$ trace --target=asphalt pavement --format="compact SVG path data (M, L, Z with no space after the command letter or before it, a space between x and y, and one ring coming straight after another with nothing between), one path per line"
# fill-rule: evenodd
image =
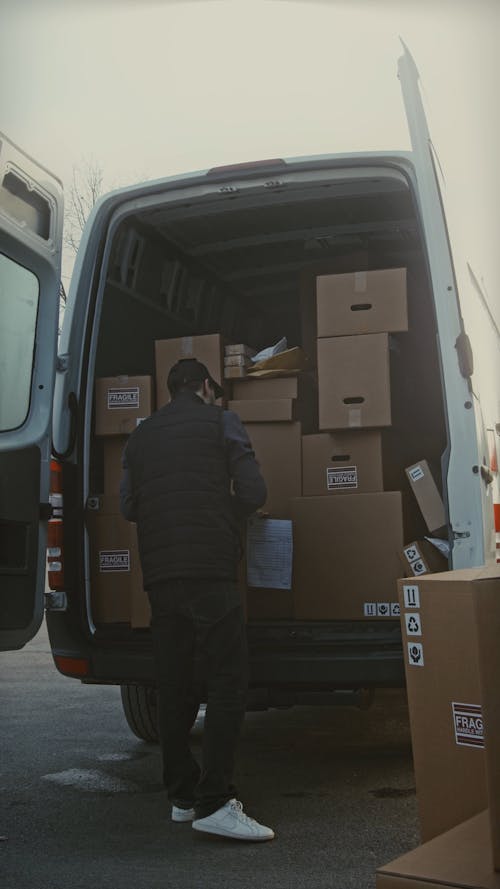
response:
M239 753L236 780L245 811L274 828L277 839L259 845L194 834L189 824L172 824L162 786L159 748L133 737L122 714L119 688L86 686L59 675L53 664L44 626L33 642L20 652L0 654L0 884L3 889L254 889L374 889L376 868L419 844L407 708L403 691L378 691L373 707L366 711L345 707L304 707L247 714ZM202 719L192 732L195 752L201 749Z

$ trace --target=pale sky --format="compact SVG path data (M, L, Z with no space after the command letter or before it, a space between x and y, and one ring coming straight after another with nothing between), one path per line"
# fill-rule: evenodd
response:
M128 2L116 0L0 0L0 130L70 184L72 167L91 157L101 165L108 187L228 163L273 157L410 147L397 73L401 36L411 50L420 72L431 134L445 174L453 234L462 242L479 278L483 280L500 323L499 224L500 86L500 3L491 0L301 0L182 0L178 2Z

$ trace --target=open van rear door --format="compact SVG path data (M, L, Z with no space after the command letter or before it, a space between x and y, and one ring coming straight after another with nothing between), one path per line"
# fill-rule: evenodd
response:
M472 357L463 325L446 221L434 161L433 150L418 82L419 76L414 60L405 46L404 53L399 59L398 70L409 128L412 149L411 158L417 182L416 196L422 227L422 232L428 259L430 280L434 297L445 396L449 449L443 462L443 480L447 502L452 542L452 568L481 566L488 559L490 544L484 519L487 513L487 484L480 472L476 421L474 413L471 381Z
M0 133L0 650L19 649L35 635L43 618L46 554L46 525L50 513L49 494L52 406L57 346L63 213L62 184Z

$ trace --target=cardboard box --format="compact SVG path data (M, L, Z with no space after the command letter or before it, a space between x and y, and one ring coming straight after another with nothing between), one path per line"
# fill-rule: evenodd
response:
M256 355L256 350L253 348L245 344L229 344L225 346L224 352L225 356L237 355L241 355L246 356L250 358Z
M316 281L317 333L318 337L326 337L384 332L399 332L408 330L407 300L406 295L406 268L398 268L317 276Z
M268 497L263 509L273 518L290 518L290 502L291 498L300 496L302 483L301 474L301 445L302 431L301 424L297 422L288 423L272 422L268 423L247 423L246 428L268 489Z
M404 656L418 806L422 840L427 841L476 814L487 806L484 747L482 728L482 702L479 678L478 647L474 615L474 588L481 575L479 568L446 572L398 581Z
M228 402L228 409L237 413L240 418L244 423L249 422L289 422L300 418L300 409L296 400L289 398L278 398L274 399L246 400L234 400Z
M120 482L122 474L122 456L128 437L126 436L115 436L104 439L103 444L104 472L104 495L119 496Z
M224 345L222 337L218 334L198 336L188 336L174 339L160 340L155 341L156 387L157 407L160 408L170 400L167 384L168 373L173 365L177 363L180 359L194 357L205 365L216 382L221 383L224 376L224 370L223 357Z
M414 850L378 869L376 877L376 889L500 889L500 875L493 870L488 831L488 813L484 811Z
M268 620L289 620L293 619L293 595L291 590L254 588L248 588L246 596L247 608L247 617L249 621Z
M406 474L411 487L419 506L429 531L436 531L443 527L446 523L446 516L443 501L426 460L422 460L405 469Z
M232 388L233 400L255 400L285 398L300 400L309 400L317 398L317 385L313 377L306 372L298 375L286 376L264 377L264 378L248 376L245 380L234 382Z
M236 366L247 368L252 366L252 362L250 358L244 355L236 354L229 355L224 355L224 368Z
M91 594L92 614L96 623L108 623L123 622L130 623L134 626L147 626L149 622L149 602L143 588L135 524L126 521L119 513L119 498L114 496L104 496L99 499L101 509L87 512L87 524L90 546Z
M345 429L387 426L391 424L388 334L381 333L355 336L318 339L319 420L319 429L324 430Z
M292 501L293 541L294 552L293 569L294 612L296 619L312 620L343 619L348 620L386 618L399 619L399 606L397 602L397 580L401 572L398 554L402 547L403 533L401 492L354 494L350 497L303 497Z
M306 436L302 440L302 495L307 496L334 494L361 493L383 491L381 435L378 431L357 431L352 432L324 433Z
M152 378L148 376L130 376L123 375L114 377L97 378L95 384L95 435L121 435L130 434L136 427L140 421L152 413Z
M448 559L428 540L424 539L411 542L405 546L402 552L402 561L404 573L408 577L440 572L449 570Z
M485 578L474 586L474 599L478 644L479 669L482 700L482 709L484 721L487 788L489 803L491 841L494 867L500 871L500 699L499 688L500 666L500 565L490 572L493 576L490 581Z
M247 377L247 368L240 366L224 366L224 379L243 379Z

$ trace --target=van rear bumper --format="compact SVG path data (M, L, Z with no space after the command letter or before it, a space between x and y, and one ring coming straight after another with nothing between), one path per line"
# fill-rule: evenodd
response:
M402 645L399 621L379 621L294 622L288 621L256 622L248 624L248 635L251 688L293 690L303 695L307 692L325 692L340 689L403 687L405 683ZM76 657L89 657L91 673L82 681L100 684L129 684L154 685L154 679L150 635L148 630L123 632L98 637L83 650L69 650L67 634L64 646L58 644L58 635L53 614L51 638L53 651ZM60 622L65 616L57 615Z

